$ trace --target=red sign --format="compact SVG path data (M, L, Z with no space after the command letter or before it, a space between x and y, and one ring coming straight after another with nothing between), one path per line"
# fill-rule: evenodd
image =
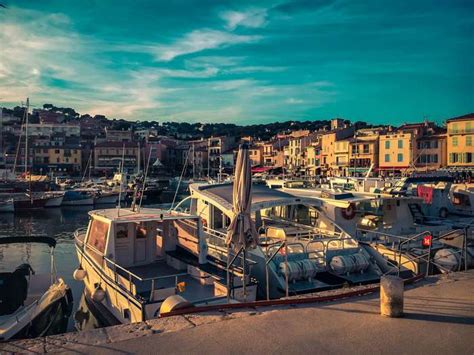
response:
M423 247L430 247L430 246L432 242L432 236L430 235L426 235L428 236L423 237L422 244Z

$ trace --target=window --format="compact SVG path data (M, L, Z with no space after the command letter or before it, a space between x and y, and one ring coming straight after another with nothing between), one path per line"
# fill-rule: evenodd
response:
M385 149L390 149L390 141L385 141Z
M433 147L431 148L437 149L438 147L438 142L439 141L435 140L433 142Z
M363 152L364 154L368 154L369 152L369 146L368 144L364 144L363 147Z
M60 150L56 149L55 152L55 154L59 154L60 152Z
M464 163L472 163L473 161L473 153L465 153Z
M434 163L438 163L438 155L436 154L435 153L432 157L432 162Z
M458 137L453 137L452 140L452 145L453 147L457 147L458 145Z
M106 223L93 219L91 223L89 237L87 241L87 245L93 247L98 251L102 253L105 251L105 247L107 239L107 236L109 225Z
M466 136L466 146L472 146L472 136Z
M385 162L390 162L390 154L385 154Z
M398 155L397 153L397 161L399 162L403 162L403 154L399 153Z
M399 139L398 142L398 148L401 149L403 148L403 140Z
M470 122L466 122L466 126L465 127L466 133L471 133L472 131L472 123Z

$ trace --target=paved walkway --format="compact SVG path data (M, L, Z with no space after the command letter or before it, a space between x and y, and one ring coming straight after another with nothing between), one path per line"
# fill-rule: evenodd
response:
M259 354L276 353L308 353L367 354L377 353L396 354L474 354L474 269L467 273L453 274L447 278L424 281L424 286L410 289L405 292L405 317L396 319L379 316L379 303L378 294L330 303L292 307L270 307L251 312L245 310L240 318L237 313L229 318L218 313L203 315L189 315L179 321L178 331L168 332L152 331L146 336L121 341L117 337L114 341L109 334L109 343L86 346L90 341L84 340L79 347L68 344L49 343L46 337L46 349L50 351L66 351L79 353L116 354L196 353L200 354L245 353Z

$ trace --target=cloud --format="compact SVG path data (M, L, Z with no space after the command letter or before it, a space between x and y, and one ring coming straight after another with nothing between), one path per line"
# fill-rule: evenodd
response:
M223 12L220 16L226 23L226 28L232 31L238 27L259 28L265 26L267 21L267 9L250 9L246 11L227 11Z
M238 35L222 31L207 29L203 29L199 30L194 30L172 44L168 45L157 45L153 50L156 58L161 61L170 61L177 57L188 54L195 53L210 49L222 48L238 44L255 42L261 39L261 36L251 35Z
M285 103L290 104L300 104L304 103L304 100L299 99L291 97L292 98L290 98L286 100L285 99Z

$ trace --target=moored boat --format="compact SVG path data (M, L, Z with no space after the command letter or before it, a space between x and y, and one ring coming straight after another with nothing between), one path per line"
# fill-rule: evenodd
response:
M227 302L226 272L206 260L205 240L199 238L196 232L201 226L201 220L194 215L157 209L142 209L138 212L122 209L108 209L89 212L90 220L88 228L75 232L76 248L80 264L74 275L74 279L84 281L86 297L97 306L111 323L125 323L143 321L158 317L161 311L169 311L176 307L186 307ZM230 293L234 299L242 298L242 285L238 281L240 276L236 268L232 273L235 279ZM256 285L252 280L248 280L246 300L255 300Z
M55 239L48 237L5 237L0 239L0 245L19 243L39 243L48 245L51 250L51 274L37 274L29 264L21 264L13 271L0 273L0 341L4 341L17 338L38 337L66 331L67 321L72 309L72 294L70 289L61 278L57 278L55 271L53 251L56 245Z
M62 206L84 206L93 205L94 203L94 196L91 192L87 191L75 190L66 190L64 196L62 203Z

